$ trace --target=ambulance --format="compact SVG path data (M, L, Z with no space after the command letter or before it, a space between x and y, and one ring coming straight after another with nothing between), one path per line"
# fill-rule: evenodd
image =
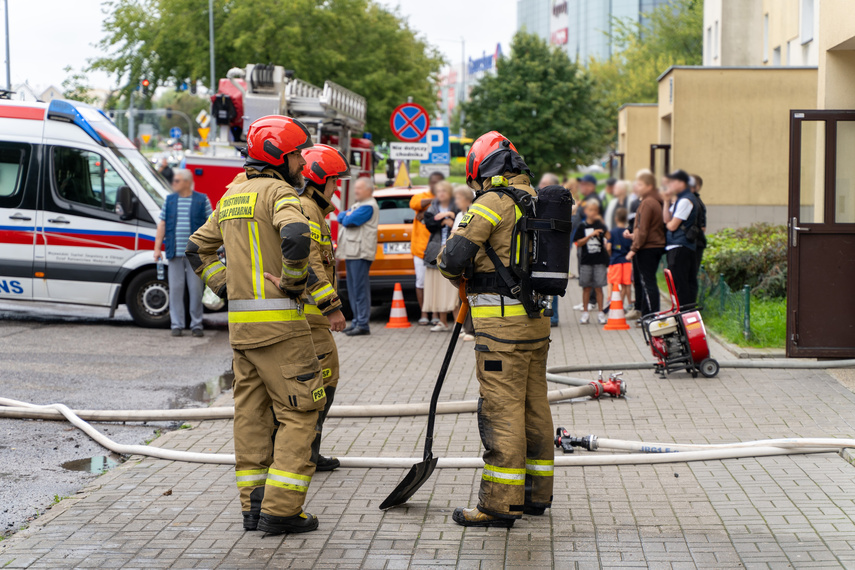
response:
M146 327L169 326L168 283L158 279L153 253L158 214L168 193L165 181L102 111L80 102L57 100L42 104L0 99L0 300L65 303L105 307L112 318L119 304L125 304L136 324Z

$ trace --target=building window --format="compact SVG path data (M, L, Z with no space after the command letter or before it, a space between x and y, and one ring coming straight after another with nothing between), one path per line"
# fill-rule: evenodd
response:
M713 36L713 44L714 48L713 53L713 59L716 60L719 58L719 22L715 20L715 28Z
M773 49L773 58L772 65L775 66L780 66L781 64L781 46L779 46Z
M801 4L800 17L800 38L802 45L813 40L814 18L814 8L815 0L800 0Z
M763 30L763 62L766 63L769 61L769 15L768 13L764 15Z

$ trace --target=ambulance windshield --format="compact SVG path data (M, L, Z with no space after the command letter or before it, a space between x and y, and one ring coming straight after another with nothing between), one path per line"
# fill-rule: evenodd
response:
M154 169L150 162L143 157L136 149L126 149L112 148L119 159L131 172L135 178L144 189L152 198L158 207L162 207L167 193L165 181Z

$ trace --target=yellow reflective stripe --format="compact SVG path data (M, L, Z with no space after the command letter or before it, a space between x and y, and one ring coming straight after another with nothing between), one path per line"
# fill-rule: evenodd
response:
M248 226L252 264L252 278L254 299L265 299L264 286L263 267L260 246L260 241L258 235L258 226L256 222L249 222Z
M281 199L276 202L274 206L274 211L278 211L287 204L292 204L300 206L300 202L299 198L295 197L288 196Z
M253 470L246 470L236 471L236 483L237 487L242 487L263 486L266 481L266 476L268 472L268 469L255 469Z
M311 477L307 476L274 469L270 469L268 473L266 483L269 485L305 493L308 489L309 482L311 481Z
M476 203L469 207L469 211L480 215L489 221L494 227L503 219L497 213L490 209L480 204Z
M283 273L292 278L299 279L307 275L308 269L308 262L300 268L298 269L289 268L284 262L282 266Z
M500 306L471 307L471 314L472 318L479 318L506 317L528 315L523 305L506 305L504 309Z
M248 323L271 322L296 321L303 320L304 316L297 310L275 310L236 312L229 311L228 319L229 323Z
M554 476L554 460L536 460L526 459L526 474L533 476Z
M526 470L518 468L504 468L486 464L482 475L482 479L487 481L510 485L525 485L525 476Z
M519 221L523 215L521 209L516 205L514 206L515 212L515 221Z
M317 302L335 293L331 284L328 284L311 293L313 299Z
M521 247L521 238L520 234L517 234L516 239L516 250L515 254L516 262L519 266L520 263Z
M207 284L208 280L214 275L222 271L227 267L221 262L217 261L208 266L204 271L202 275L203 283Z
M311 239L323 245L327 245L331 244L331 240L330 236L323 234L321 226L313 221L309 220Z
M306 304L303 309L305 314L318 315L323 315L322 311L315 305L310 304Z

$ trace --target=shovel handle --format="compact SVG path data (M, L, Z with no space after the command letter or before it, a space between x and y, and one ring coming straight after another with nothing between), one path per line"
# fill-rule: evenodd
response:
M456 319L456 323L463 324L466 318L469 311L469 307L468 298L466 294L466 281L462 280L458 288L459 296L461 303Z

